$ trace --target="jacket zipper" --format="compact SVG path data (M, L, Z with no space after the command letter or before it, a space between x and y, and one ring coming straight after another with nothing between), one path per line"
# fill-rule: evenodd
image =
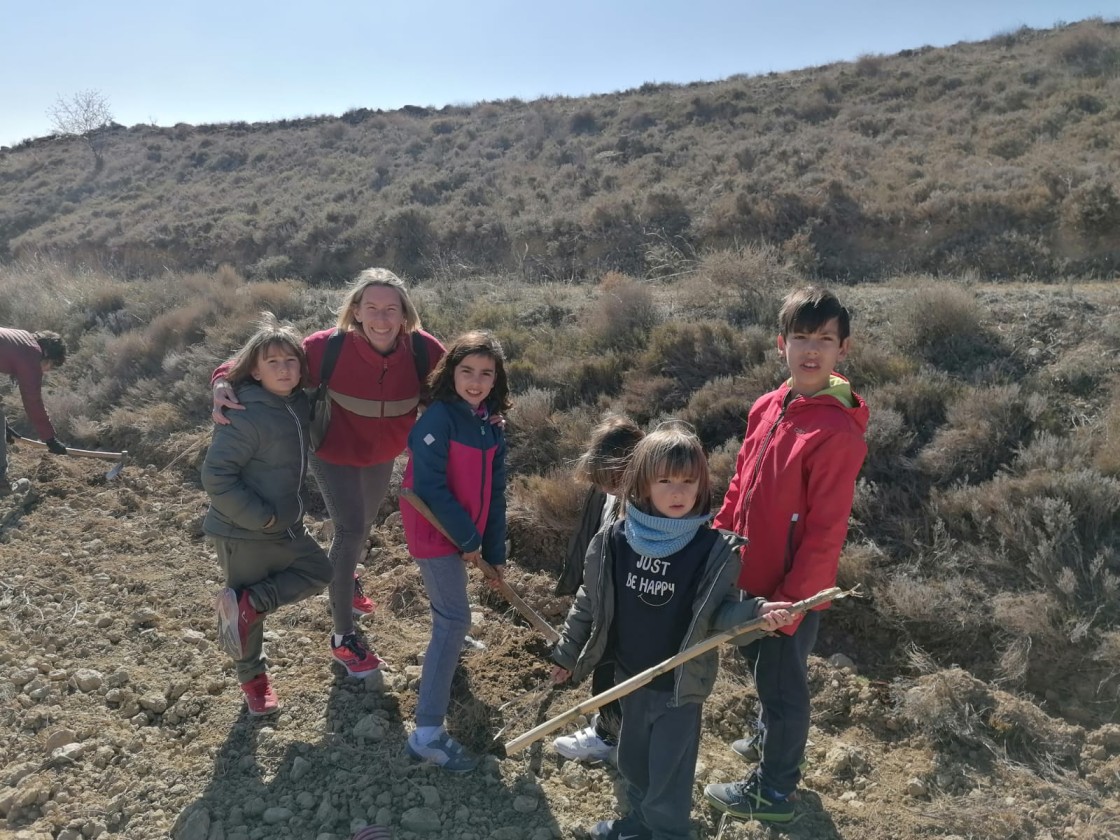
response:
M792 399L784 404L778 416L769 429L756 459L750 482L744 495L739 510L744 512L749 504L761 468L762 460L775 433L778 426L784 418Z
M794 513L791 517L787 533L787 547L785 567L785 574L788 575L793 565L794 547L794 533L799 517L799 513Z
M285 407L295 422L301 455L301 464L296 491L298 517L297 521L301 520L304 514L302 499L300 491L304 482L307 453L307 447L304 438L303 430L298 417L290 405L286 404ZM292 530L289 528L289 535Z

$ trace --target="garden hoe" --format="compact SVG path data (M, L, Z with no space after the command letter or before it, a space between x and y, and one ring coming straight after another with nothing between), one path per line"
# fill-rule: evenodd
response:
M72 447L67 447L67 456L88 457L115 462L105 475L106 479L113 480L119 476L127 461L128 457L127 451L113 452L80 449ZM8 425L7 432L9 440L15 443L25 444L33 448L46 449L48 444L21 436Z

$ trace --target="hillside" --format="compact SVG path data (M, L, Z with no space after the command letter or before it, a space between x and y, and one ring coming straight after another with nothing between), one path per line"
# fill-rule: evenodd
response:
M364 110L279 123L106 129L100 168L80 139L45 138L0 151L0 259L47 253L133 275L166 270L209 270L228 262L254 278L340 279L370 264L388 265L412 279L506 273L534 282L593 277L611 268L637 276L673 275L710 250L766 244L777 247L801 271L831 279L884 277L900 271L1050 279L1055 276L1100 276L1120 268L1120 151L1114 131L1120 112L1120 23L1089 21L1050 30L1025 29L943 49L923 48L782 74L732 78L713 84L659 85L581 99L513 100L439 109Z

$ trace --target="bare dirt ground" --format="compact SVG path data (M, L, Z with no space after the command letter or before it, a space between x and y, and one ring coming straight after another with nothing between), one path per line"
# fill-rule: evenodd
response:
M328 608L322 597L282 611L268 620L268 654L283 710L271 719L247 717L230 664L216 647L211 600L219 584L215 562L199 531L206 496L183 474L133 464L109 484L103 463L14 451L11 476L32 478L37 496L23 503L0 499L0 837L33 840L95 838L230 840L237 838L344 838L364 823L392 825L396 837L528 840L581 836L587 827L616 813L616 775L609 766L583 767L553 754L548 742L506 759L499 744L586 696L578 689L548 697L543 644L477 584L477 636L488 649L465 655L448 727L468 744L490 754L479 771L459 778L409 762L403 754L429 622L420 579L405 551L393 516L374 534L363 580L380 609L364 622L367 635L392 668L364 682L343 675L331 665L327 650ZM950 670L900 684L813 658L814 724L797 822L781 831L750 823L727 824L724 839L1044 838L1074 840L1120 837L1120 725L1081 728L1047 717L1030 704ZM703 783L739 778L749 769L727 747L754 711L750 683L728 657L716 694L708 703L693 812L698 837L714 837L719 827L701 794ZM904 690L967 705L991 726L1017 727L1047 745L1047 756L1067 752L1065 764L1031 761L989 749L980 737L972 748L927 736L898 710ZM549 577L517 572L510 580L558 626L568 603L552 597ZM312 521L311 528L325 544L327 523Z

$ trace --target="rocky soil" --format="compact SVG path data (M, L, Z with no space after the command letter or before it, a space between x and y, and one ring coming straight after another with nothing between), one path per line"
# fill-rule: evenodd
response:
M268 719L247 716L230 665L216 646L211 600L219 584L215 561L199 530L206 502L186 462L166 471L131 464L115 482L106 482L103 463L14 451L11 475L31 477L37 495L24 502L0 499L0 836L18 840L299 838L340 840L367 822L392 826L397 839L532 840L579 836L590 825L617 812L616 775L610 766L587 767L563 760L545 743L506 759L499 744L584 697L581 691L548 694L543 644L478 584L475 635L488 649L465 655L450 720L451 731L489 756L477 772L459 778L408 761L403 754L429 622L420 578L404 551L394 515L373 535L363 580L380 609L364 622L367 636L392 667L364 681L345 676L331 664L327 651L328 609L322 596L284 610L268 620L268 652L283 711ZM1044 838L1074 840L1120 837L1120 725L1085 728L1049 718L1031 704L951 670L912 679L869 679L826 638L813 665L814 722L798 821L780 833L799 840L826 838ZM693 813L699 838L715 836L719 826L702 800L702 783L738 778L748 769L726 746L753 712L753 690L729 656L707 711ZM558 626L567 604L551 597L549 576L516 571L510 580ZM723 838L763 838L779 833L750 822L724 825ZM960 725L951 734L914 714L922 709ZM1021 737L995 741L982 731L958 732L972 725ZM314 521L311 528L326 543L329 523Z

